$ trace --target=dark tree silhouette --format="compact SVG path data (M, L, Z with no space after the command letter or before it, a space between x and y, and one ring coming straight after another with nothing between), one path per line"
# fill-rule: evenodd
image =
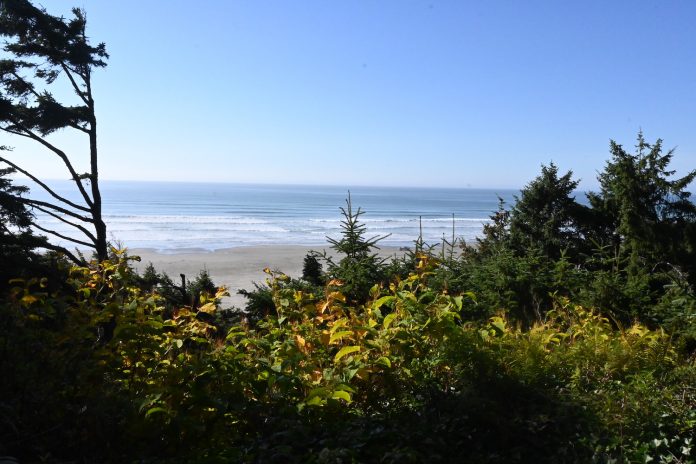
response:
M46 241L45 237L35 235L30 228L33 217L25 204L21 201L22 196L27 193L28 187L14 186L9 177L15 171L11 168L0 169L0 264L0 290L4 289L9 279L21 276L28 263L36 258L33 250L38 247L45 248L52 248Z
M317 259L317 254L310 252L305 257L303 263L302 278L314 285L323 285L324 281L323 270L321 262Z
M33 222L34 227L44 232L82 246L92 248L100 260L107 258L106 226L102 218L102 203L98 179L97 126L91 77L93 69L106 66L107 55L104 43L92 47L86 34L86 18L84 10L72 9L73 17L69 19L48 14L45 9L36 7L26 0L0 0L0 34L6 41L3 48L6 56L0 59L0 130L7 134L31 140L42 146L63 162L82 199L78 204L60 195L35 176L4 156L0 157L1 162L30 178L53 198L51 202L22 198L25 204L75 228L84 234L85 240L64 235ZM79 173L69 155L47 139L47 135L63 129L75 130L87 136L89 147L89 172ZM69 86L77 97L76 105L62 104L54 98L52 90L62 84Z

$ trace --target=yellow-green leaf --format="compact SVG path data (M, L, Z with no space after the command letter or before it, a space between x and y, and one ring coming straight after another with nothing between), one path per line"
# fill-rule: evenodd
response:
M354 333L351 331L339 331L332 334L329 341L329 345L348 336L350 336Z
M360 346L347 346L345 347L344 347L336 354L334 358L334 362L338 362L341 358L349 354L360 351L361 350Z
M306 401L306 404L310 406L320 406L325 401L319 396L313 396Z
M146 412L145 417L148 417L153 414L158 413L167 413L167 411L165 408L159 407L155 407L150 409Z
M334 399L341 399L347 402L347 403L351 403L351 398L350 394L346 391L338 390L339 391L334 391L332 397Z
M375 301L372 306L372 309L378 309L383 305L391 303L396 298L393 296L384 296Z
M383 321L383 325L384 329L388 329L394 319L395 319L396 315L395 313L391 313L386 316Z
M492 327L496 329L500 334L504 334L506 331L506 324L504 319L498 316L497 316L490 318L490 323Z
M347 325L348 321L347 318L343 318L336 320L333 324L330 330L331 335L332 334L338 330L340 328L346 325Z

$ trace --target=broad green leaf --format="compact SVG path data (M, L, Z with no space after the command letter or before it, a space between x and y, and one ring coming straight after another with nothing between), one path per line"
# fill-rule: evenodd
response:
M332 397L334 399L341 399L347 402L347 403L351 403L351 397L349 393L345 391L339 390L338 391L334 391Z
M331 344L338 340L340 340L346 337L353 335L353 331L340 331L336 332L330 336L329 344Z
M414 302L417 302L417 298L412 292L408 291L400 291L396 293L400 298L406 300L410 300Z
M346 369L345 374L345 376L343 380L348 381L349 381L356 375L359 370L359 368L355 368L351 369Z
M388 329L392 322L395 318L396 317L396 313L391 313L386 316L383 321L383 325L384 329Z
M148 320L145 324L155 329L161 329L163 326L164 325L160 322L155 320Z
M346 391L350 393L355 393L355 389L344 383L341 383L335 387L335 390L339 390Z
M388 357L381 357L377 359L376 363L380 365L382 365L386 367L391 368L392 366L391 362Z
M334 358L334 362L338 362L340 359L349 354L360 351L361 350L360 346L347 346L345 347L344 347L336 354Z
M323 401L324 401L322 397L318 396L314 396L307 400L305 403L310 406L318 406L322 405Z
M462 296L465 296L472 300L476 305L477 301L476 294L470 291L469 292L465 292Z
M331 335L332 334L338 330L340 328L346 325L348 322L347 318L342 318L335 321L330 330Z
M378 309L382 306L386 304L388 304L395 300L395 296L385 296L380 298L373 303L372 308L374 310Z
M491 318L490 321L491 326L496 329L502 334L506 332L506 324L504 319L500 317L496 316Z

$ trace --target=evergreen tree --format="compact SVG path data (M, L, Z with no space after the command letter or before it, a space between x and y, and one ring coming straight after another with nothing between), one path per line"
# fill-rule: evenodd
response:
M0 132L34 141L62 161L81 196L81 202L74 202L62 196L29 172L5 157L0 157L0 163L4 163L30 178L52 196L52 202L21 198L24 203L78 230L86 237L82 240L62 234L39 224L33 225L40 230L63 239L93 249L100 261L108 257L106 227L102 217L102 203L98 176L97 125L92 87L92 69L106 66L107 55L104 44L91 45L86 34L86 18L84 10L72 9L73 17L69 19L48 14L45 9L36 7L27 0L0 0L0 34L5 40L3 49L10 58L0 59ZM72 129L88 138L89 170L85 173L78 173L76 166L67 153L46 136L63 129ZM54 98L55 91L62 92L65 88L70 89L76 98L76 104L62 104ZM64 251L71 259L80 262L77 257Z
M629 259L631 268L670 264L684 266L692 275L696 269L694 249L696 244L696 206L690 199L690 193L686 189L696 177L696 170L689 172L686 176L673 179L674 171L668 169L674 153L674 148L663 154L661 138L653 144L647 143L641 131L638 135L635 155L627 153L622 146L611 140L610 148L612 157L599 177L600 193L589 193L588 197L595 213L595 231L601 232L600 237L604 245L612 245L615 249L615 254Z
M557 259L563 254L576 256L581 240L577 223L579 213L582 208L572 195L580 182L572 179L572 170L559 177L557 166L551 162L549 166L542 165L541 174L523 188L510 213L510 237L513 247L520 252L534 247L550 258Z
M333 249L343 256L337 264L324 253L323 258L327 262L328 274L329 278L338 279L344 283L343 289L348 296L354 300L361 301L367 298L370 288L376 283L382 280L384 272L384 259L380 258L374 251L380 249L376 244L387 236L377 236L370 238L365 238L366 226L358 220L364 212L359 208L353 211L350 191L346 203L346 208L339 208L344 218L341 224L341 239L327 238Z
M482 237L476 239L477 243L477 248L468 248L467 255L476 255L480 257L492 255L499 251L503 248L507 248L510 238L510 211L506 209L504 199L498 196L498 209L489 217L490 222L483 225Z
M194 299L198 299L201 294L205 293L209 295L216 295L217 287L210 276L209 272L205 269L200 271L198 276L192 281L188 282L187 287L187 291Z
M151 261L146 267L142 274L140 278L141 282L141 286L144 290L149 291L153 291L158 284L160 284L161 278L159 274Z
M302 274L302 278L311 284L319 286L324 284L323 268L321 263L314 252L310 252L304 258Z

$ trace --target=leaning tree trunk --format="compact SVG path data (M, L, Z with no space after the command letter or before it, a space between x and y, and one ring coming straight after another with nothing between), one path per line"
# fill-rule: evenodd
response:
M102 199L99 187L97 124L91 84L91 72L93 68L106 66L107 53L104 44L91 45L86 34L86 16L83 10L73 9L73 19L49 15L45 9L34 7L29 0L0 1L0 36L6 39L3 48L9 58L0 60L0 131L36 142L63 162L81 197L81 201L73 201L59 194L14 161L0 156L0 161L28 177L52 197L51 201L20 198L26 205L72 227L83 235L79 238L49 228L35 220L33 225L36 229L73 244L93 250L98 260L105 260L108 256L106 225L103 220ZM46 138L49 134L62 129L71 129L89 138L89 167L87 172L78 172L78 165L66 153ZM55 99L51 90L58 77L79 98L77 103L62 104ZM51 244L47 249L60 250L77 263L83 261L63 247ZM0 146L0 150L11 151L10 147Z
M103 220L102 213L102 200L99 185L98 160L97 131L97 123L95 114L94 103L91 92L91 83L90 76L88 73L86 82L88 106L90 110L90 128L89 132L90 148L90 156L92 203L91 212L96 234L95 250L98 260L102 261L108 258L108 254L106 224Z

